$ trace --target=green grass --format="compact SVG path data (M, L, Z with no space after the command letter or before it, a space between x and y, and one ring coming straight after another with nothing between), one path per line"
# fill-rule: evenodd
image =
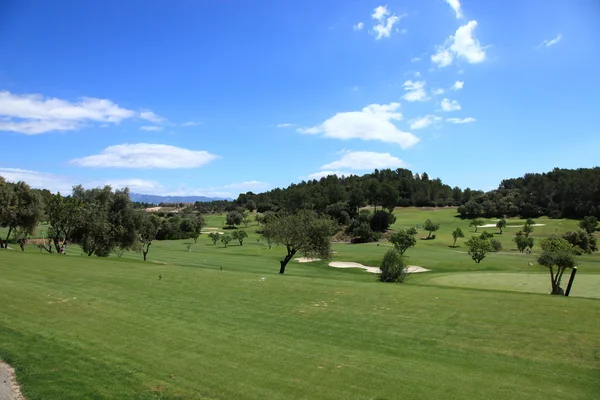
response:
M595 399L600 391L600 343L597 332L600 328L599 284L600 270L598 254L582 257L571 298L549 296L540 269L527 266L535 258L510 251L511 234L497 235L506 245L503 253L491 254L477 265L464 252L464 247L450 248L450 231L460 225L466 233L468 222L454 218L454 210L401 209L395 228L420 224L429 217L443 224L434 241L421 241L407 252L410 264L431 268L432 272L412 276L402 285L376 283L374 276L361 270L342 270L328 267L326 261L306 264L291 262L284 276L277 274L284 249L258 243L254 225L248 228L250 236L242 246L214 246L204 234L188 253L184 241L154 242L146 264L136 252L106 259L79 255L77 247L71 245L67 255L45 254L31 246L24 251L0 251L0 356L15 367L27 399L440 399ZM334 260L376 264L389 247L383 243L362 245L334 244ZM535 229L535 238L575 227L576 221L538 220L549 225ZM223 216L211 216L209 226L221 228Z

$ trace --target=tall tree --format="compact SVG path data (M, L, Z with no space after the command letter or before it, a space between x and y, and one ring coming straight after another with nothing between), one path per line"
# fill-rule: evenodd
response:
M282 215L266 223L263 230L263 236L271 240L275 243L285 246L287 253L284 258L280 262L280 269L279 273L283 274L287 265L297 252L301 252L305 257L326 259L330 257L331 249L330 240L335 230L333 222L329 219L319 218L313 211L303 210L295 214Z
M151 214L150 215L144 211L140 211L137 215L137 221L138 238L141 249L143 256L143 260L146 261L149 250L152 243L156 238L156 236L160 228L161 224L160 218L155 215Z
M0 190L0 200L4 202L0 208L0 226L8 228L8 233L6 239L6 243L10 238L11 233L15 229L21 228L32 234L36 227L41 216L43 207L40 196L25 183L20 181L16 183L2 183Z
M59 193L49 196L46 205L46 212L48 220L50 226L49 233L52 239L57 253L60 253L61 249L61 241L69 239L71 232L74 228L79 218L80 205L73 197L64 197Z

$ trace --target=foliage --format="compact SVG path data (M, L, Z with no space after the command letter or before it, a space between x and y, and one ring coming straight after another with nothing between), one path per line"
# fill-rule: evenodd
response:
M458 227L452 232L453 242L453 247L456 247L456 243L458 238L464 238L465 236L461 228L459 227Z
M194 243L197 243L197 240L201 233L202 229L205 225L204 218L200 215L194 215L189 217L181 219L180 227L181 231L186 233L190 238L194 239Z
M479 218L471 220L469 226L475 228L475 232L477 232L479 226L481 226L484 224L484 220Z
M238 241L241 247L243 244L244 239L248 237L248 235L246 231L244 230L238 230L233 232L232 231L231 238Z
M437 231L440 227L440 224L433 223L430 219L427 219L424 224L423 227L423 229L429 232L428 238L430 238L433 232Z
M598 251L597 238L593 234L589 234L583 230L576 231L570 231L563 235L563 239L567 241L574 247L574 251L579 255L584 253L591 254L594 252Z
M471 200L462 205L463 206L458 207L457 212L464 218L473 219L482 216L484 212L483 208L481 204L475 201ZM479 219L476 220L480 221Z
M214 246L215 244L216 246L217 241L219 241L221 235L217 232L210 232L208 235L208 236L212 241Z
M493 234L487 231L483 231L480 235L480 237L484 240L489 240L493 238L494 236Z
M154 215L150 215L144 211L139 211L137 214L137 219L136 223L138 231L138 238L144 261L146 261L150 246L155 239L160 228L160 218Z
M322 218L317 217L316 213L307 210L303 210L295 214L289 214L281 215L265 224L263 235L265 238L270 239L275 243L285 246L287 253L283 260L280 261L280 274L285 273L285 267L297 252L301 252L305 257L327 259L331 256L331 245L330 241L331 237L335 232L335 226L330 219Z
M223 244L226 249L229 243L234 238L228 234L222 234L224 235L220 235L220 240Z
M409 274L402 256L394 249L389 249L385 254L380 266L381 271L378 276L380 281L383 282L402 283Z
M531 250L534 244L534 239L525 235L522 231L518 231L513 239L514 243L516 244L517 248L521 253L524 251L528 248Z
M499 230L500 235L501 234L503 233L503 229L506 227L507 223L505 218L501 218L497 223L496 226Z
M543 251L537 260L538 264L549 269L551 281L551 294L556 295L561 295L565 293L561 287L561 282L564 272L568 269L574 268L576 264L575 257L575 250L570 242L564 239L555 236L540 240L540 246Z
M226 225L232 227L232 226L236 226L241 224L244 218L243 214L237 211L231 211L227 214L226 221Z
M398 230L390 235L388 238L388 241L393 244L395 248L400 254L404 254L406 250L410 248L415 246L417 241L414 235L407 232L403 230Z
M389 227L391 225L396 222L396 217L390 212L383 210L379 210L374 213L370 219L370 225L371 229L375 232L385 232Z
M585 216L581 222L580 220L579 227L584 230L585 230L588 235L592 235L598 228L599 223L597 218L594 216Z
M525 236L528 237L534 230L532 224L526 223L523 227L522 231Z
M71 196L63 197L58 193L50 196L46 203L46 214L50 227L49 231L57 253L59 253L62 241L70 239L71 233L75 227L80 215L81 204Z
M8 183L1 179L0 184L0 226L4 227L8 227L6 242L10 239L12 231L20 228L31 234L34 230L41 216L43 206L41 197L24 182Z
M490 241L477 236L472 236L466 243L469 249L468 253L475 262L479 263L485 258L487 253L493 250L493 248Z
M499 240L495 239L491 238L493 239L490 239L490 243L492 247L493 251L497 252L502 250L502 244Z

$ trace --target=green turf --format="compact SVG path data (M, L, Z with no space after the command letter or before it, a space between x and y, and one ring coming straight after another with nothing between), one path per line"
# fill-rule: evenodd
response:
M511 234L497 235L506 245L502 253L490 255L477 265L464 252L464 247L452 248L449 232L457 225L468 231L468 222L455 218L453 209L436 211L401 209L395 227L420 225L428 216L443 224L435 241L421 241L407 252L410 264L431 268L432 272L414 275L403 285L377 283L373 275L361 270L342 270L328 267L326 262L302 264L292 261L284 277L277 274L284 249L257 243L256 225L248 228L250 236L242 246L214 246L204 234L187 252L186 241L154 242L146 264L136 252L106 259L82 256L75 246L68 248L67 255L41 253L32 245L25 252L5 250L0 253L0 357L13 364L28 399L453 399L595 399L600 391L600 302L597 298L600 273L599 255L581 257L572 298L548 296L541 269L527 265L535 259L510 250ZM358 245L334 244L334 260L375 265L389 247L382 243ZM577 226L575 221L539 219L548 226L536 228L536 238ZM222 228L222 215L209 218L209 227Z

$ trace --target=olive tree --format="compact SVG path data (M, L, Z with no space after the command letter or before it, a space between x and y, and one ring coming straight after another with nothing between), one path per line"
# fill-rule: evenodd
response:
M161 224L160 218L153 214L149 215L146 211L139 211L137 217L137 221L138 238L141 249L143 256L144 261L146 261L150 246L155 239L158 232L160 228Z
M479 226L481 226L485 223L484 222L482 219L476 218L478 219L472 219L470 222L469 227L474 227L475 229L475 234L477 231Z
M295 214L280 215L271 219L265 223L263 231L263 237L279 245L285 246L287 253L280 262L280 268L279 273L284 274L286 266L289 262L298 252L302 253L305 257L326 259L330 257L331 253L331 246L330 241L331 237L335 232L335 225L330 219L320 218L312 211L308 210L302 210Z
M476 263L480 263L486 256L487 252L493 251L493 247L489 240L476 236L472 236L466 243L468 247L468 253L471 257Z
M540 245L542 252L537 260L538 264L548 268L551 281L551 294L556 295L563 295L564 291L561 287L561 280L565 271L574 268L576 264L574 248L567 240L554 236L540 240Z
M579 227L587 232L588 235L592 235L598 228L599 223L597 218L593 216L587 216L579 223Z
M431 238L432 233L436 231L440 228L440 224L436 224L434 223L429 219L427 219L424 224L423 227L423 229L429 232L428 237L426 238Z
M181 231L186 233L190 237L194 240L194 243L197 243L197 240L201 233L201 231L205 224L204 218L200 215L195 215L188 218L185 218L181 221L180 226Z
M395 248L400 254L404 254L406 250L410 248L415 246L417 241L414 235L407 232L403 230L398 230L390 235L388 238L388 241L393 244Z
M248 235L246 231L244 230L236 230L238 231L234 231L231 236L233 240L238 240L238 241L241 247L243 244L244 239L248 237Z
M458 227L452 232L453 242L453 246L451 247L456 247L456 243L458 238L464 238L465 236L461 228L459 227Z
M212 241L214 246L215 244L216 246L217 241L219 241L221 235L217 232L212 232L208 234L208 236Z
M43 207L41 199L37 192L33 191L25 182L9 183L2 181L0 184L0 226L8 228L6 240L7 244L13 231L20 228L26 230L30 235L34 231L41 216Z
M496 226L499 230L500 235L501 234L503 233L503 229L506 227L507 223L505 218L501 218L497 223Z
M227 234L222 234L224 235L220 235L220 240L224 245L224 246L226 249L228 245L230 241L231 243L232 238L231 236Z

